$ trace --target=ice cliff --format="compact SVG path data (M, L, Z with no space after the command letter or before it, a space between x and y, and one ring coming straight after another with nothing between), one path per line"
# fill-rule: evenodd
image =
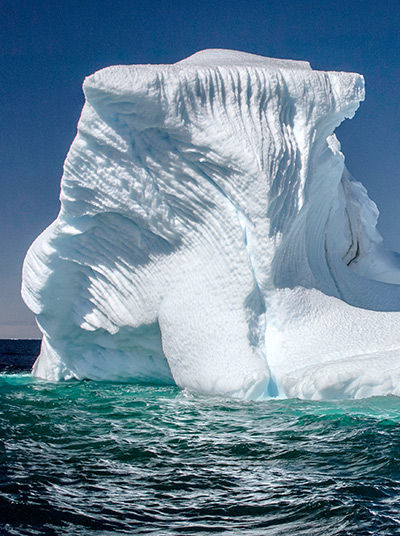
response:
M61 209L57 220L33 243L24 262L22 294L43 332L42 350L32 373L48 380L75 378L168 382L196 391L254 399L282 396L315 399L400 394L400 264L398 255L385 250L376 228L378 212L362 185L349 177L334 129L346 118L352 117L364 96L364 81L359 74L313 71L307 62L276 60L233 51L213 50L200 52L174 65L110 66L88 77L84 83L85 102L75 139L66 158L61 186Z

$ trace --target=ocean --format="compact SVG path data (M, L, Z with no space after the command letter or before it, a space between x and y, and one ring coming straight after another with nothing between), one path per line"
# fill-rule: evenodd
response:
M31 378L29 370L39 350L39 341L0 341L0 535L158 535L310 536L357 535L400 535L400 399L395 397L374 398L355 401L317 402L294 400L277 400L254 403L196 395L171 387L87 381L51 383Z

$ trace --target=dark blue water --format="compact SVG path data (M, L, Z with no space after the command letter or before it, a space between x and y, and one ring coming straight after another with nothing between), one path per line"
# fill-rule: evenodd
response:
M29 343L19 343L27 345L22 356L7 349L6 371L0 375L0 533L20 535L185 535L329 535L400 535L400 399L393 397L341 402L318 403L295 400L248 403L190 395L175 388L92 382L45 383L20 372L21 363L30 363L38 347Z
M27 340L19 339L0 339L0 373L11 373L26 372L30 370L34 362L40 351L40 347L41 341L28 339Z

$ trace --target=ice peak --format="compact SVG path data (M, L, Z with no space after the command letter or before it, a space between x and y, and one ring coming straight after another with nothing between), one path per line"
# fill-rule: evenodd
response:
M272 58L240 51L225 49L206 49L197 52L190 56L176 63L175 65L215 66L254 66L272 69L303 69L312 70L309 62L305 61L291 60Z

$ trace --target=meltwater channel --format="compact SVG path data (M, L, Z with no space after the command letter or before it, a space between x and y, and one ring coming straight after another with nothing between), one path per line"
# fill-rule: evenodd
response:
M355 401L319 402L280 400L254 403L198 396L170 387L124 384L91 381L50 383L32 378L29 374L30 361L37 348L36 342L20 343L18 351L12 353L13 342L3 343L0 364L3 371L0 376L0 534L11 535L190 535L332 535L400 535L400 399L394 397L374 398Z

